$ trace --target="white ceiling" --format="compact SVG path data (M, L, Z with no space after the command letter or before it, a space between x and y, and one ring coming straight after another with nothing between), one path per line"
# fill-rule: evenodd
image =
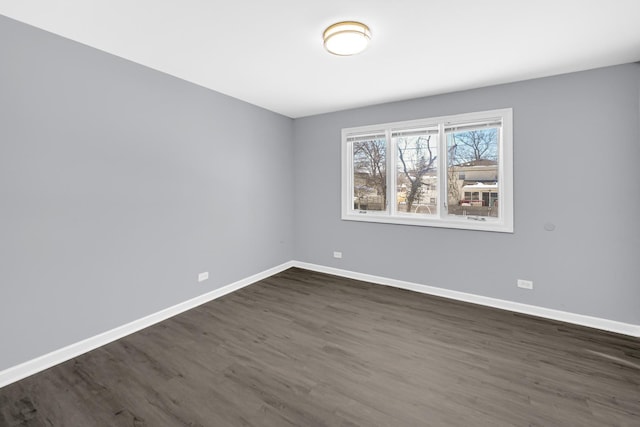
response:
M307 1L303 0L74 0L0 0L0 13L10 17L293 118L373 104L527 79L640 60L640 0L342 0ZM328 54L322 47L321 34L327 26L340 20L359 20L369 25L373 36L369 50L355 57L338 57Z

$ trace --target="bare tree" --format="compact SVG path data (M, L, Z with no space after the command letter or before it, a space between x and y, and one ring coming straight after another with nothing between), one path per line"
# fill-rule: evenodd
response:
M480 160L497 160L497 129L493 128L452 133L453 142L449 147L449 161L450 165L458 165L462 163Z
M401 163L403 173L409 183L409 188L406 200L406 211L410 212L414 203L420 198L422 191L422 187L425 183L423 180L426 174L433 170L437 156L434 152L430 144L431 135L427 136L420 136L414 142L410 142L408 138L399 138L397 143L399 159Z
M458 169L456 168L457 162L452 161L452 159L455 159L455 153L456 149L454 144L454 146L449 147L448 151L449 167L447 168L448 176L447 182L448 200L450 204L456 201L461 199L460 188L458 184Z
M386 194L387 190L386 175L386 142L383 140L379 140L358 141L353 144L354 169L366 171L367 177L367 181L366 188L375 188L378 195L381 195L383 199L383 206L386 206Z
M461 199L461 184L459 184L459 172L460 168L481 160L489 160L495 162L498 160L497 128L488 128L485 129L457 132L449 134L448 147L448 178L447 182L448 198L450 204Z

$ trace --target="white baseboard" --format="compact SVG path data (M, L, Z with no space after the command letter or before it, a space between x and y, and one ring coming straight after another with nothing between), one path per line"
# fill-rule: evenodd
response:
M294 262L290 261L261 272L181 303L175 305L121 326L70 345L2 371L0 371L0 388L78 356L131 334L193 308L218 298L276 274L293 266Z
M0 388L100 347L157 323L269 277L291 267L295 267L369 282L447 298L570 323L640 338L640 325L631 324L524 304L414 283L298 261L290 261L165 309L129 323L54 351L0 372Z
M598 329L636 337L640 337L640 325L631 324L552 309L482 296L399 280L340 269L314 264L297 261L293 261L293 266L313 271L384 285L447 298L506 310L564 322Z

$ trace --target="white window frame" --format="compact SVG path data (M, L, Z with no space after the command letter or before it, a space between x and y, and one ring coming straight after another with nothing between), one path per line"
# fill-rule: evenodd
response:
M359 221L447 228L513 233L514 226L513 215L513 114L511 108L436 117L423 119L348 128L342 129L342 190L341 194L342 206L342 220ZM498 149L498 204L499 214L497 218L491 217L457 216L447 214L447 169L446 158L447 148L445 128L451 125L486 121L500 119L502 123ZM396 202L396 153L391 137L392 130L419 127L438 127L438 205L437 214L426 216L410 216L397 211ZM386 134L387 207L385 211L362 211L354 209L353 196L353 156L352 143L347 141L348 136L375 133Z

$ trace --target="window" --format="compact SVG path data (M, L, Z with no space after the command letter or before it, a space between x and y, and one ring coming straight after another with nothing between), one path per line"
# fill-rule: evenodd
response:
M507 232L513 232L512 109L504 109L346 129L342 129L342 219L351 220Z

